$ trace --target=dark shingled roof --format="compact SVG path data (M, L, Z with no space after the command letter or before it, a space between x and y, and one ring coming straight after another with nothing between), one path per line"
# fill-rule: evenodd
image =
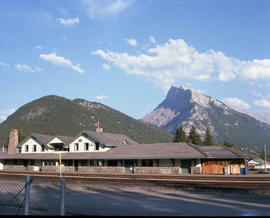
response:
M245 154L239 151L235 151L224 146L200 146L199 149L203 152L204 152L207 157L223 158L224 157L238 158L239 156L243 157L244 155Z
M66 144L67 143L71 141L74 137L64 136L54 136L58 138Z
M55 137L54 136L41 134L34 133L30 135L30 137L33 136L38 139L43 143L46 144L51 140Z
M129 137L123 134L110 133L102 132L98 132L87 130L83 131L85 132L97 139L98 139L106 144L115 145L123 144L121 143L126 140L130 144L138 144L137 142L133 140Z
M105 152L84 152L62 153L62 160L69 159L197 159L195 158L204 159L213 158L232 159L243 158L240 152L236 152L230 149L223 146L197 146L192 144L184 143L157 143L153 144L122 144ZM39 153L33 154L16 154L12 155L4 154L0 154L0 159L56 159L60 158L58 154L44 153Z

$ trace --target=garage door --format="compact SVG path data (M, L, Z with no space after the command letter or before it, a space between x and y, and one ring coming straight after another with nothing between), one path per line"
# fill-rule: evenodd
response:
M204 160L202 164L203 170L203 174L220 174L220 175L224 174L225 160L205 160L205 162Z

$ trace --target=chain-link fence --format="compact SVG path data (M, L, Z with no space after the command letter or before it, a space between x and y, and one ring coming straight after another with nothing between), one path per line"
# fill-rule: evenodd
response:
M24 177L6 176L4 177L0 177L0 215L64 215L64 206L65 180L61 180L58 178L55 179L43 177Z

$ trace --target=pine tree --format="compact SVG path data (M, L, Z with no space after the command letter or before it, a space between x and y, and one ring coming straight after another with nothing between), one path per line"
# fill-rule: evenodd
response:
M193 125L192 128L191 127L189 134L189 138L188 136L189 140L188 141L193 144L197 145L201 145L201 141L200 136L196 130L196 129Z
M213 141L212 140L212 136L211 136L209 128L207 128L205 134L205 138L203 142L203 145L214 145Z
M173 142L179 142L179 134L180 136L179 132L179 128L177 128L173 139Z
M234 147L234 144L232 144L228 143L230 142L224 141L223 145L227 147L232 148Z
M185 132L183 128L182 127L181 125L179 128L179 141L182 142L186 142L187 141L187 137Z
M177 128L177 129L174 136L173 142L186 142L187 140L187 138L185 132L182 127L183 126L179 126L179 128Z

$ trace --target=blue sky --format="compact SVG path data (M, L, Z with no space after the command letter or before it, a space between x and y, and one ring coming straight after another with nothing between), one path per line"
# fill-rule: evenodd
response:
M209 1L191 0L101 0L3 0L0 4L0 122L6 119L8 115L26 103L46 95L59 95L70 99L81 98L102 103L137 119L152 111L165 97L170 86L182 86L199 91L224 102L229 105L251 111L270 112L270 30L269 26L270 14L270 1L228 0Z

